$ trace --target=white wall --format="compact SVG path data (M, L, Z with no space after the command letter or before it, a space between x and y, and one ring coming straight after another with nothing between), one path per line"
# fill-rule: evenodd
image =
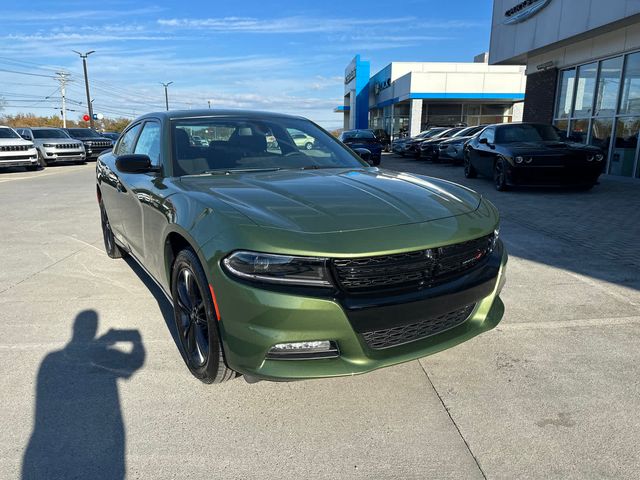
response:
M528 52L549 47L558 42L568 40L577 35L588 35L589 31L598 28L618 28L614 22L629 21L628 17L640 14L640 1L636 0L551 0L548 6L532 17L521 23L510 25L504 24L506 10L520 3L523 0L494 0L490 55L490 64L509 63L525 63Z

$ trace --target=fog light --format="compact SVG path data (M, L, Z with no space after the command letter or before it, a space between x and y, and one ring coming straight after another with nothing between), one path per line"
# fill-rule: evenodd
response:
M516 156L515 158L515 162L519 164L520 164L524 162L524 158L521 156Z
M290 359L295 360L325 358L332 358L337 357L339 353L335 342L326 340L318 340L316 341L309 341L286 343L277 344L272 347L267 354L267 359Z

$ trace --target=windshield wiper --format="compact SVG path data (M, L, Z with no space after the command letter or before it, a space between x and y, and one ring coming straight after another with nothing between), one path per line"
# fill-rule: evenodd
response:
M222 175L228 175L236 173L242 173L265 172L278 171L282 169L278 167L271 167L271 168L235 169L229 169L225 170L221 169L216 169L204 171L203 174Z
M345 167L333 166L326 166L312 165L308 165L306 166L300 167L300 170L311 170L324 169L339 168L343 168Z

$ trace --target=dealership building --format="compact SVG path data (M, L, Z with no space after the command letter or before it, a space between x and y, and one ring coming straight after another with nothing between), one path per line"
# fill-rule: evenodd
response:
M344 103L334 111L344 114L344 129L365 128L382 129L394 136L405 130L413 136L429 126L477 125L487 123L501 123L521 120L526 79L523 65L490 66L487 62L487 53L476 57L474 62L447 63L443 62L392 62L374 75L370 76L370 62L362 60L358 54L345 69L344 86Z
M606 173L640 179L638 136L640 129L640 0L494 0L491 42L489 61L494 66L526 65L527 80L524 113L524 121L552 123L565 132L572 140L599 146L607 152Z

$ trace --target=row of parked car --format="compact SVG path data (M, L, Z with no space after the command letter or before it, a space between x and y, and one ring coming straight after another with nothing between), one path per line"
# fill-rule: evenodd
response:
M107 132L99 133L89 128L63 128L37 127L13 128L5 126L0 126L0 167L24 167L28 170L36 170L55 163L72 163L79 164L89 160L94 160L104 151L112 148L119 135L113 132Z
M449 161L464 166L465 177L472 178L480 175L493 179L496 190L502 191L514 186L536 186L569 185L588 190L595 185L604 168L605 152L598 147L574 142L552 125L529 123L511 123L466 127L439 127L431 128L414 137L398 139L392 143L392 151L400 155L429 160L433 162Z

